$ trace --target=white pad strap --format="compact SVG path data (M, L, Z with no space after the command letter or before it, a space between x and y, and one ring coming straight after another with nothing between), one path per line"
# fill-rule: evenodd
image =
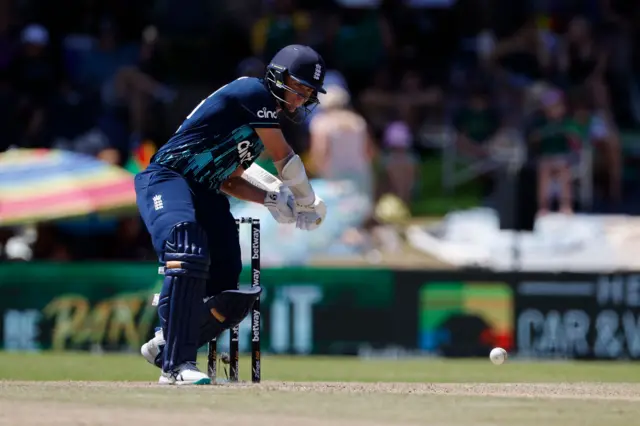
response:
M299 155L293 155L283 167L280 171L280 175L284 184L290 189L294 196L297 203L305 206L313 204L315 200L315 194L309 182L304 165Z

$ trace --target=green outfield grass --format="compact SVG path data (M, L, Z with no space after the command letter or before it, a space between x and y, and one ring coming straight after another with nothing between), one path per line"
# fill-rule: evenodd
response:
M626 426L637 424L640 415L640 365L632 363L574 362L510 362L496 367L487 360L453 360L431 359L393 360L364 360L341 357L299 357L265 356L262 360L262 384L183 387L157 385L158 371L137 355L93 355L85 353L57 353L29 354L0 352L0 425L22 426L33 425L61 425L68 426L145 424L164 425L208 422L220 426L260 425L265 426L379 426L383 425L476 426L591 426ZM248 355L241 358L241 379L247 380L250 365Z
M262 377L266 380L293 381L404 382L460 383L469 382L491 383L516 382L640 382L640 363L574 362L508 362L500 366L495 366L487 359L461 360L435 359L364 360L353 357L290 357L265 355L262 364ZM0 378L14 380L39 380L43 381L74 380L105 381L155 381L160 371L137 355L94 355L86 353L0 353ZM240 374L243 380L249 380L250 365L248 356L241 356ZM205 354L201 354L198 362L202 370L206 365Z

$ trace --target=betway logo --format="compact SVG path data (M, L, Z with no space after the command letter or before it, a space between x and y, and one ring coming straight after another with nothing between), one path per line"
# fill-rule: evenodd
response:
M260 242L259 237L260 239L259 230L255 228L253 229L252 242L252 259L260 259Z
M253 316L252 321L252 342L260 342L260 311L254 309L252 315Z
M253 156L250 149L252 144L248 141L242 141L237 146L240 163L242 164L246 162L252 161L254 157Z
M257 112L257 116L260 118L277 119L277 115L275 111L270 111L265 107L262 108L262 109Z

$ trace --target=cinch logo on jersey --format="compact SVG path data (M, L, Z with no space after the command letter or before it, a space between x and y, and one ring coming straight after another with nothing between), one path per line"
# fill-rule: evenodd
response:
M257 116L260 118L276 119L277 117L277 115L275 111L268 111L266 107L263 107L261 111L260 109L257 113Z
M244 164L245 162L249 162L253 160L253 156L250 149L252 145L251 142L247 141L242 141L237 146L240 164Z

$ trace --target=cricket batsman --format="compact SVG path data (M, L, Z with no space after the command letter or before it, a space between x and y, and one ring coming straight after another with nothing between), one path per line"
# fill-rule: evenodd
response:
M158 301L158 312L161 328L151 340L142 346L141 353L151 363L162 368L159 384L210 384L210 378L195 366L198 348L240 322L248 313L262 290L259 286L245 291L236 290L242 266L239 238L227 195L264 205L278 223L291 224L302 230L316 230L326 217L326 206L310 185L303 163L285 140L278 121L279 114L300 123L318 103L317 93L324 93L325 64L321 56L308 46L290 45L278 52L268 66L264 79L242 77L220 88L200 103L187 117L167 143L154 155L148 168L134 177L137 205L164 270L164 282ZM269 173L262 169L257 178L246 170L265 149L275 165L282 185L275 188L259 184Z

